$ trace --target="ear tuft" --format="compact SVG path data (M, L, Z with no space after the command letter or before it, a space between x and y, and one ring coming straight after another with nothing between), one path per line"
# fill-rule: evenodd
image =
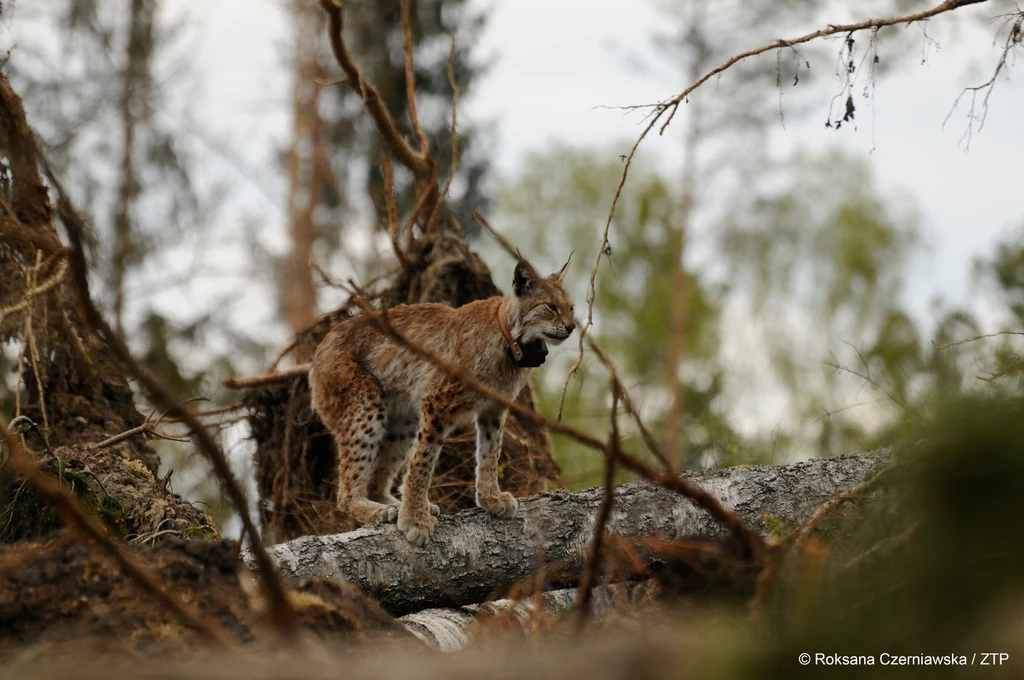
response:
M562 282L566 271L568 266L571 261L574 251L572 251L569 256L566 262L556 275L555 273L553 278L560 283Z
M534 290L537 284L537 276L531 265L522 258L517 263L514 271L513 282L513 291L516 296L522 296L528 294Z

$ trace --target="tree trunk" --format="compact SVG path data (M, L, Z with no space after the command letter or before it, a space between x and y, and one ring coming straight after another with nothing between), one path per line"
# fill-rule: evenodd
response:
M288 155L288 168L290 181L289 202L289 214L291 249L287 264L284 295L285 315L293 334L302 333L313 324L316 314L316 296L310 262L317 233L313 214L318 204L321 182L321 165L315 161L319 143L320 116L318 108L320 87L316 79L321 75L317 59L317 41L315 37L320 35L322 10L313 0L300 0L295 6L295 61L293 101L293 128L291 148ZM295 359L300 362L310 359L304 348L297 348Z
M439 518L433 541L423 549L412 546L395 526L361 529L343 534L302 537L269 549L283 573L297 577L319 576L353 583L396 615L434 607L449 607L481 602L543 568L557 565L560 584L570 587L578 579L593 530L594 515L603 497L601 488L576 493L560 492L539 495L521 501L517 519L500 520L477 508ZM781 466L754 466L685 473L694 482L715 495L761 533L768 532L767 517L791 527L809 515L823 501L858 484L869 470L890 459L888 450L865 455L840 457ZM708 514L677 493L641 481L616 488L616 502L607 531L628 538L651 537L677 540L726 538L726 533ZM243 559L252 567L251 556L243 552Z
M11 342L23 348L19 385L12 396L0 395L0 418L24 414L40 427L23 435L28 446L40 455L52 448L46 464L88 504L93 506L113 530L126 536L185 535L215 535L206 513L166 490L166 480L156 480L159 459L140 434L110 446L93 450L87 447L144 423L122 367L101 336L82 320L76 294L67 281L67 262L52 219L49 192L40 175L40 156L20 98L0 73L0 159L9 167L8 180L0 180L0 195L6 199L0 210L0 307L0 344ZM32 494L20 491L21 483L0 465L0 541L29 538L47 533L60 525L55 512Z
M537 598L528 597L517 600L505 599L462 607L429 609L405 615L397 620L410 632L427 645L440 651L453 652L462 649L468 643L472 624L479 621L485 625L488 618L501 619L503 633L511 626L514 631L529 635L534 625L545 617L557 617L575 606L578 594L576 589L562 589L542 593L540 600L542 611L537 611ZM590 609L591 620L601 620L624 604L633 603L642 598L648 589L643 588L643 584L612 584L595 588L592 594Z

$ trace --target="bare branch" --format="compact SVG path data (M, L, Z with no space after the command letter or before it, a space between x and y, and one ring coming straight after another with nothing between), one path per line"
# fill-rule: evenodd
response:
M593 324L593 306L596 293L596 278L602 256L607 255L609 229L634 157L641 143L668 111L668 117L662 124L658 134L663 134L681 105L691 93L713 77L722 73L743 60L778 48L788 48L820 38L838 34L847 34L871 29L876 31L885 26L911 23L925 20L940 14L970 5L983 3L988 0L948 0L930 9L906 15L868 20L850 24L830 25L823 29L790 40L780 39L736 55L704 74L677 95L658 104L627 108L651 108L650 118L626 157L622 175L615 191L591 276L587 296L588 309L587 322L580 328L579 355L566 377L560 399L557 419L561 420L569 382L578 372L583 360L584 339Z
M328 33L333 53L346 76L346 84L361 97L385 143L399 161L404 165L419 179L426 179L431 174L431 163L428 156L414 150L406 139L401 133L375 87L366 78L348 50L342 36L343 24L343 7L340 0L321 0L322 5L328 16Z
M399 242L400 223L394 185L394 178L392 165L387 155L383 155L381 161L384 184L385 201L389 223L388 232L396 257L404 270L409 271L409 263Z
M958 107L960 102L965 95L970 94L970 103L967 115L967 127L960 141L968 148L976 125L978 133L982 130L986 121L989 107L989 101L995 86L996 80L999 75L1006 66L1009 53L1014 48L1019 46L1024 38L1024 10L1004 16L1008 24L1012 22L1001 54L993 73L990 79L981 85L965 88L957 97L942 124L944 128ZM982 90L985 93L981 103L982 111L980 115L976 114L977 99Z
M621 400L640 431L642 439L650 452L659 460L666 472L672 471L673 466L668 457L659 446L653 435L642 421L639 412L625 387L622 383L613 364L591 336L588 340L591 349L601 362L609 371L613 385L617 387Z
M49 164L43 160L42 165L50 182L58 192L58 210L71 242L70 261L75 290L79 298L86 321L106 340L108 346L128 371L145 389L153 403L171 413L177 414L190 429L197 447L210 462L223 487L225 493L239 514L244 533L248 535L253 553L262 571L273 621L285 635L291 636L295 630L294 614L280 578L273 568L259 534L249 514L245 495L234 475L223 451L192 411L185 405L177 401L133 356L122 338L113 331L91 299L83 242L83 222Z
M452 105L451 132L451 161L447 179L444 189L427 222L426 232L430 232L436 225L443 201L447 199L454 176L458 168L459 154L459 139L457 131L457 112L460 93L454 74L455 36L452 35L450 50L447 65L447 72L448 80L453 92Z
M936 344L934 340L932 341L933 349L940 351L953 347L975 342L979 340L1008 335L1015 336L1024 336L1024 332L1004 330L989 334L980 335L963 340L940 345Z
M590 606L593 588L596 584L597 575L602 565L602 551L606 527L614 505L615 493L615 472L618 454L621 449L618 425L618 405L620 396L618 380L613 371L612 382L611 429L609 441L609 453L605 459L604 492L602 502L596 515L590 553L577 591L578 605L577 632L581 631L585 625L590 614Z
M495 238L503 249L514 258L518 260L520 256L517 250L502 234L492 227L489 222L475 209L470 212L472 218Z
M416 105L415 78L410 5L409 0L401 0L401 19L405 57L405 68L406 90L409 114L412 127L417 137L422 155L430 154L429 141L419 120Z
M279 371L259 375L225 379L222 384L226 387L233 389L243 389L256 387L288 381L296 377L306 375L311 367L311 363L304 363Z

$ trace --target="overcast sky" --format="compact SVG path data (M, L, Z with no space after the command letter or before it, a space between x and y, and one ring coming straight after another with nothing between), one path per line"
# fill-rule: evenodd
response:
M910 194L921 209L930 255L914 265L909 296L914 307L922 311L934 294L961 301L968 293L970 265L975 256L986 253L995 239L1024 221L1020 167L1024 152L1024 90L1013 82L1014 62L996 85L984 129L972 138L969 151L961 142L966 110L956 113L944 130L943 121L962 87L987 81L1001 49L993 42L994 26L967 19L993 17L1005 6L988 3L944 15L928 23L929 43L919 27L889 29L882 43L909 40L912 50L899 72L878 82L874 110L860 109L857 129L826 130L822 123L837 85L825 78L801 94L817 104L818 115L774 129L772 143L782 147L838 145L869 162L888 191ZM664 20L655 3L632 0L492 0L475 4L489 9L488 26L480 40L480 56L493 64L463 108L465 119L493 121L497 129L496 169L505 177L521 171L522 154L554 142L604 146L610 142L637 137L639 116L597 107L658 101L680 90L682 85L667 68L658 68L648 44ZM289 80L279 64L292 34L286 17L275 0L220 0L202 11L202 62L218 64L204 75L203 107L227 135L252 141L252 165L265 167L270 140L283 147L287 141ZM681 145L671 131L663 138L652 137L640 151L670 171L679 169ZM764 40L799 35L821 27L820 16L796 26L766 26ZM866 18L844 3L827 16L830 23ZM267 182L281 192L278 205L285 205L284 184ZM656 65L653 69L637 70L637 60Z

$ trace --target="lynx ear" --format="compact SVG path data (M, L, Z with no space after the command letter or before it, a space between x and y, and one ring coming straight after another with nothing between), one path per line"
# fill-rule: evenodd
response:
M530 293L536 288L538 277L531 265L522 258L517 263L514 271L513 284L513 289L516 296L522 296Z
M575 251L572 251L569 257L564 265L554 277L556 281L560 283L563 281L564 275Z

